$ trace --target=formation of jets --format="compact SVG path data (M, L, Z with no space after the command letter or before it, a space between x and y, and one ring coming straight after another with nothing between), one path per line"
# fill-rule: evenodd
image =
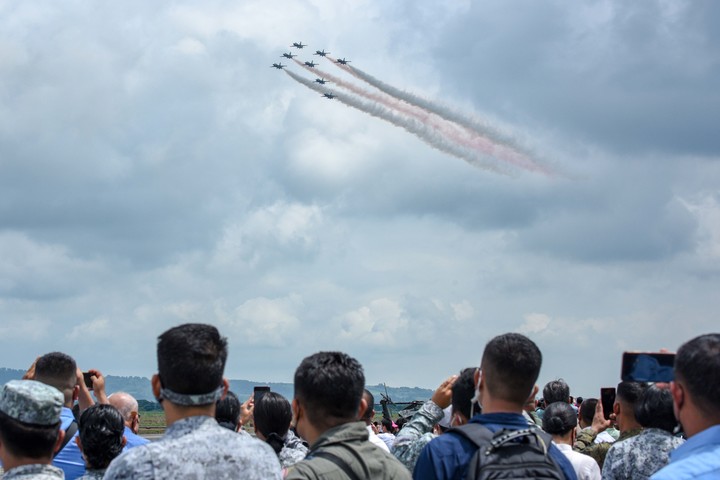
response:
M293 42L290 47L293 48L301 49L307 46L301 42ZM327 52L324 50L316 50L314 55L325 57L331 52ZM281 63L274 63L270 66L280 70L288 66ZM314 61L307 61L303 64L313 69L319 65L319 64L314 63ZM292 59L297 56L290 52L282 54L282 58ZM322 94L324 98L331 99L335 98L337 95L327 92ZM339 64L346 65L351 62L344 58L335 60ZM323 78L318 78L314 81L322 85L323 85L329 82Z

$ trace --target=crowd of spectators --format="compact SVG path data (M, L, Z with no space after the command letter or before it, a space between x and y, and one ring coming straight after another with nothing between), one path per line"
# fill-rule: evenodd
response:
M155 442L139 436L140 414L137 401L125 391L106 396L103 373L93 369L84 375L71 356L56 351L38 357L21 380L12 380L0 388L0 457L4 479L235 479L412 479L421 480L478 478L649 479L720 478L720 334L704 334L681 345L674 360L674 379L671 383L619 382L611 412L603 412L603 403L596 398L571 397L571 386L561 378L540 387L537 383L543 357L535 342L516 332L497 336L486 344L478 367L467 367L443 381L411 418L376 418L374 395L366 389L363 368L357 360L342 352L318 352L303 359L295 371L293 399L271 392L241 402L224 377L228 341L210 324L184 324L165 331L157 340L157 372L151 379L153 393L165 412L166 430Z

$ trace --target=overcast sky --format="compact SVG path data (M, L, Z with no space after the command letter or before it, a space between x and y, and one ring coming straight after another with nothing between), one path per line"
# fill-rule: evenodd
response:
M275 0L183 2L0 1L0 366L24 369L37 355L58 349L74 355L83 369L98 368L107 374L151 376L155 371L155 338L168 327L185 322L212 322L230 339L229 378L289 382L301 358L319 350L344 350L363 362L368 383L432 388L463 367L478 365L485 342L500 332L526 332L545 354L540 383L563 376L575 394L590 396L618 381L622 350L675 348L695 335L718 330L720 299L720 47L720 3L709 1L392 1ZM403 129L319 95L270 66L295 40L308 44L298 58L319 60L310 53L323 48L389 84L498 127L530 149L560 175L521 171L507 175L483 169L433 148ZM291 63L291 70L312 80L310 74ZM328 72L344 73L326 62Z

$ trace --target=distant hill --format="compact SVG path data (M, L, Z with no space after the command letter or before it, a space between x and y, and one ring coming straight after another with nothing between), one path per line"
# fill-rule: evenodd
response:
M106 392L121 391L128 392L137 399L155 403L155 399L152 393L149 378L135 376L129 377L106 375ZM271 390L279 393L289 399L293 398L293 385L289 383L268 383L243 380L230 380L230 388L243 401L253 393L254 385L270 385ZM399 403L410 402L414 400L428 400L432 394L432 390L413 387L391 387L387 386L387 393L394 402ZM25 372L21 370L0 368L0 385L12 379L20 379ZM368 390L375 396L376 410L379 410L379 402L386 390L385 386L380 384L367 386ZM149 402L144 410L151 409Z

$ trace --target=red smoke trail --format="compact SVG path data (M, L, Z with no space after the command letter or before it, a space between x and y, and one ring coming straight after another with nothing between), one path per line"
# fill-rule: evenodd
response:
M354 67L338 63L336 59L329 56L325 57L338 67L360 80L378 89L387 95L433 114L461 128L470 135L471 139L457 137L453 137L456 141L461 142L470 148L478 148L486 153L508 161L523 168L549 175L554 174L549 168L538 163L527 154L521 151L515 141L500 134L487 125L483 125L476 121L415 95L393 87Z
M499 173L508 174L497 166L497 162L490 163L475 150L467 149L448 139L435 129L416 119L403 116L375 101L367 102L353 95L349 95L323 87L319 84L303 77L289 70L285 70L285 73L298 82L319 93L332 93L338 101L376 117L388 121L394 125L402 128L418 137L429 145L441 151L465 160L476 166Z
M412 117L428 125L449 139L468 149L477 150L483 153L509 162L519 167L548 174L548 172L540 168L525 155L494 143L486 137L473 130L468 129L464 126L443 118L421 106L410 104L387 93L377 94L370 92L331 74L316 68L308 66L298 60L292 59L296 64L312 73L328 79L333 83L354 93L381 104L390 109L395 110Z

